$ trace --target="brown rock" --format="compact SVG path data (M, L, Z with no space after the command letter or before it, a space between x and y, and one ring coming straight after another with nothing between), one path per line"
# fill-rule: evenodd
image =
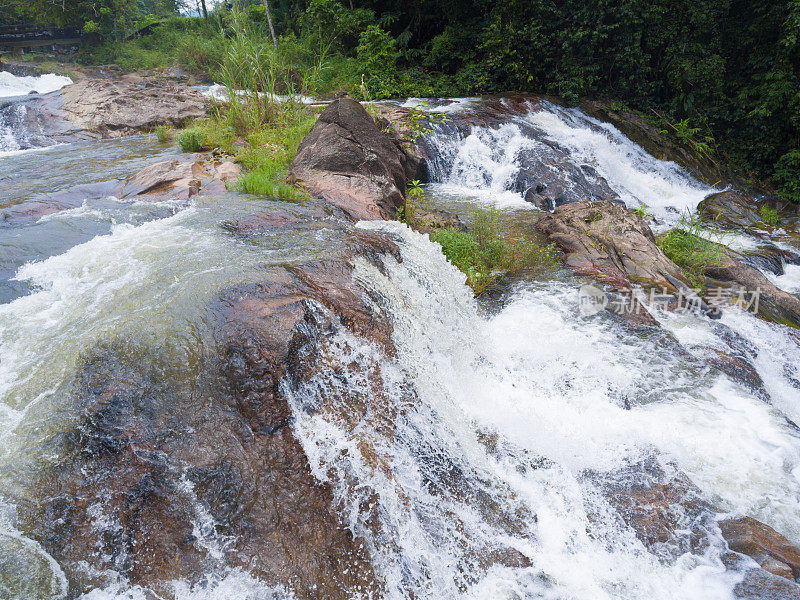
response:
M593 276L618 288L629 288L631 281L676 291L676 285L684 285L681 269L667 258L659 248L651 231L638 214L621 204L608 201L581 201L558 207L552 214L546 215L538 221L537 228L567 253L566 264L578 273Z
M350 98L343 98L330 104L323 112L307 137L303 140L289 169L287 180L302 185L313 196L322 198L340 208L355 220L393 219L403 206L406 184L405 155L389 137L382 132L360 104Z
M205 116L208 106L206 99L194 88L175 84L163 79L138 77L133 74L112 79L85 79L61 89L62 102L61 110L65 117L75 128L91 132L102 137L114 137L142 130L148 130L159 124L180 125L191 119Z
M742 299L745 306L757 297L758 302L753 304L753 309L757 308L758 314L767 319L776 322L800 327L800 298L784 291L775 286L761 271L746 264L744 257L736 252L726 250L721 264L717 266L712 266L705 270L706 286L710 288L716 287L737 290L743 290Z
M731 550L751 557L765 570L794 581L800 576L800 550L785 538L768 526L749 517L734 518L719 521L719 526Z

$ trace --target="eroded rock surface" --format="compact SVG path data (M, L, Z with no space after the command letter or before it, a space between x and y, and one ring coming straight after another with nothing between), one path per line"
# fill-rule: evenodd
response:
M312 196L322 198L340 208L356 220L392 219L403 206L407 179L405 153L385 134L381 131L367 112L358 102L348 98L333 101L323 112L307 137L303 140L289 169L288 180L307 189Z
M267 583L289 586L302 598L346 599L354 592L377 595L380 588L363 545L339 520L330 487L313 477L305 452L291 425L292 413L282 387L286 381L298 387L322 369L334 368L326 353L326 340L343 327L392 354L391 324L364 303L362 290L354 283L349 262L357 256L378 263L386 253L400 258L396 245L383 235L350 229L341 255L303 265L270 268L261 282L238 285L222 291L210 308L214 341L213 351L195 365L176 363L152 348L121 342L101 344L87 356L73 388L80 422L57 442L59 462L41 472L35 489L42 502L26 504L21 521L68 573L73 591L79 594L104 583L103 570L110 569L155 592L166 593L175 578L191 582L224 565L243 568ZM309 409L344 411L336 417L351 422L377 417L376 435L392 436L392 412L380 406L380 395L368 389L354 393L347 403Z
M180 125L193 118L204 116L208 109L207 99L193 88L173 83L164 79L144 78L132 74L116 79L85 79L61 89L62 102L61 110L65 116L76 128L90 132L99 137L114 137L152 128L159 124Z
M578 273L595 277L618 288L629 287L631 281L650 286L657 286L672 290L684 283L681 269L667 258L657 245L651 230L637 213L618 203L606 201L581 201L562 206L538 221L537 228L566 252L566 264Z

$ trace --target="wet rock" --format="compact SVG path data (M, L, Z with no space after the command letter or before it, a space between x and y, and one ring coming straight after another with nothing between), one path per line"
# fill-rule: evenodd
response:
M545 216L537 222L537 228L567 253L566 264L577 273L593 276L617 288L629 288L631 280L649 286L656 286L675 291L677 286L684 285L681 269L667 258L657 245L651 230L637 213L618 203L607 201L582 201L560 206L550 215Z
M363 291L353 282L351 260L364 259L378 263L385 254L399 256L397 245L381 234L356 229L349 232L343 254L327 261L269 269L262 281L224 289L210 308L215 352L188 364L156 349L126 343L102 344L86 357L74 387L79 419L76 427L68 428L54 452L59 461L41 472L36 489L41 502L26 505L22 520L25 527L64 568L76 595L103 584L103 570L111 569L158 595L168 595L170 582L178 578L194 584L214 566L242 567L265 583L289 586L301 598L347 599L355 592L375 596L380 588L363 544L346 528L335 509L331 488L316 479L292 426L292 411L285 396L287 380L295 390L322 373L338 376L340 368L326 349L336 331L344 326L392 354L391 323L365 303ZM307 407L315 411L334 411L336 419L355 425L366 420L380 441L393 434L395 415L377 385L349 393L348 402ZM390 472L390 460L365 438L361 446L376 468ZM380 362L358 367L375 371L368 380L379 381Z
M728 250L724 254L720 265L708 267L704 273L707 288L730 289L737 297L741 297L743 305L749 310L757 311L759 315L771 321L800 327L800 298L780 289L767 279L762 272L746 264L744 257L738 253Z
M342 209L355 220L392 219L403 206L407 178L405 164L405 155L389 137L380 130L365 109L357 102L347 97L330 104L323 112L307 137L303 140L289 169L288 180L306 188L312 196L322 198Z
M172 198L187 198L202 191L224 191L226 183L233 183L242 173L241 166L229 161L207 160L186 161L173 160L157 163L144 168L124 182L118 196L124 198L141 195L165 194Z
M755 366L750 362L749 358L741 354L709 347L705 349L706 358L707 362L727 375L733 380L743 385L762 399L767 400L769 396L764 386L764 383Z
M704 544L705 530L712 521L713 507L706 501L698 488L681 472L663 467L652 457L629 467L614 472L591 476L599 485L603 494L625 523L648 548L656 552L665 551L676 556L682 553L701 550Z
M395 144L405 156L404 164L407 180L411 181L416 180L424 181L428 180L427 158L421 145L417 143L411 122L412 111L406 108L392 105L377 104L372 107L377 113L376 124ZM426 126L423 119L423 127Z
M719 521L720 530L727 541L731 550L752 557L764 570L795 582L800 574L800 550L770 527L749 517L741 517Z
M411 227L416 231L427 234L431 234L443 229L451 228L466 231L466 227L457 215L443 210L435 209L418 209L415 213Z
M734 595L745 600L800 600L800 586L790 582L783 577L775 575L762 569L750 569L745 573L743 581L734 586Z
M733 190L729 190L718 193L712 194L703 199L698 206L697 210L704 220L708 221L719 227L736 230L746 230L761 222L758 206L752 197ZM764 234L763 223L761 228L753 233Z

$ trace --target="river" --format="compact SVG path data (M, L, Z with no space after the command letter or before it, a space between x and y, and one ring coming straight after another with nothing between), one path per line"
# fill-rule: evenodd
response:
M719 514L677 515L679 529L691 530L700 518L708 543L695 548L685 534L647 549L619 517L604 492L608 487L684 472L723 514L752 515L800 545L800 429L800 344L790 330L731 307L718 323L697 315L658 313L661 330L629 328L609 314L580 315L577 289L589 280L566 271L517 279L492 301L478 301L435 243L398 222L361 222L355 228L385 232L397 242L403 261L385 256L382 268L355 258L355 278L373 306L392 321L396 357L343 327L334 337L325 358L335 367L288 391L294 429L317 480L331 485L334 510L364 544L386 599L729 599L749 563L732 568L724 561L725 543L712 521ZM82 186L122 178L145 165L175 156L179 150L143 136L19 151L9 143L0 160L0 366L0 566L10 598L144 599L157 596L125 579L123 557L99 557L84 569L105 571L104 583L89 591L76 585L46 549L49 536L20 515L41 504L39 474L63 459L63 437L80 420L82 407L76 379L99 345L111 345L124 364L153 364L152 379L178 382L192 391L185 411L198 421L208 418L214 324L208 308L222 288L261 280L266 269L330 256L354 226L334 216L316 220L317 201L285 203L229 192L159 203L88 194ZM612 127L577 111L543 103L497 127L475 125L467 134L444 124L426 140L435 153L427 202L469 216L472 205L494 206L519 226L531 226L539 212L515 183L534 158L549 167L565 201L606 185L631 207L646 206L656 218L656 229L666 230L712 190L674 164L654 159ZM268 584L224 559L228 541L198 497L186 492L194 505L195 542L208 556L201 579L174 581L173 597L183 600L292 598L292 589ZM312 407L347 402L351 392L374 385L362 373L375 360L382 365L382 407L398 416L393 437L374 435L368 419L354 427ZM702 360L708 348L747 353L762 380L770 402ZM310 226L253 238L233 236L225 223L256 214L311 215ZM87 507L95 527L112 532L117 525L100 503ZM357 451L366 438L392 468L378 469ZM487 560L499 547L525 560ZM182 475L179 456L166 457L177 481ZM449 109L455 115L479 100L464 100ZM797 278L788 266L783 282L789 288ZM408 404L409 385L417 401Z

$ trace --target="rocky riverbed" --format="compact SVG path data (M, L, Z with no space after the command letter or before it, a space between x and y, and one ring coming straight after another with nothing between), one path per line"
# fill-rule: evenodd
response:
M408 106L386 105L376 119L350 98L331 102L303 141L286 177L311 197L294 203L270 201L229 191L242 169L223 155L165 155L122 176L91 180L20 200L2 210L9 241L63 222L76 229L92 219L112 219L111 230L13 268L15 279L30 278L34 288L0 305L4 416L1 493L14 515L0 537L0 579L9 597L86 597L100 592L162 597L212 590L245 572L249 586L230 597L354 598L532 597L629 598L684 597L800 598L800 533L795 526L799 438L791 405L800 395L790 353L780 374L772 371L764 344L782 344L799 353L800 299L769 280L762 265L795 262L797 208L741 190L713 193L692 179L650 181L681 190L647 217L631 207L634 185L623 188L603 157L591 160L576 150L622 135L541 99L525 97L432 105L451 116L418 146L408 142ZM481 306L429 238L393 221L405 206L407 184L427 173L431 181L428 211L443 227L471 220L459 202L449 202L455 183L499 204L511 197L517 225L558 245L566 265L552 281L524 280ZM21 126L50 143L119 136L206 114L206 99L187 85L130 77L82 80L55 93L6 105L27 107ZM676 212L667 209L695 193L702 217L757 237L757 248L727 249L724 262L703 273L707 284L762 292L759 315L701 302L688 317L675 310L693 285L656 244ZM592 322L574 312L574 288L589 283L611 295L637 289L640 317L618 319L610 307ZM172 212L124 222L103 203L110 197L124 208L172 205ZM646 124L593 103L586 110L614 121L629 138ZM780 211L780 231L755 220L762 201ZM658 311L646 302L652 288L670 297ZM656 155L657 133L647 130L645 149ZM702 173L707 166L685 159L685 167ZM665 144L664 156L686 159ZM681 167L651 162L671 174Z

